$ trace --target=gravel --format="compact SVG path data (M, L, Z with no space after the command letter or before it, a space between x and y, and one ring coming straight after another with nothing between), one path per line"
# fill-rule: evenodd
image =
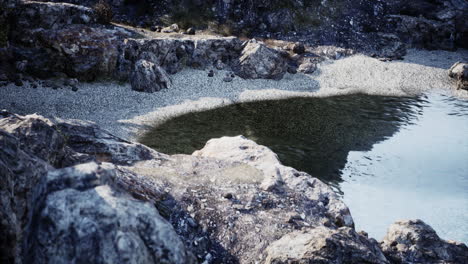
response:
M133 91L129 85L112 82L81 83L76 85L78 91L73 91L70 87L56 90L38 85L38 89L32 89L35 84L25 81L23 87L17 87L12 83L0 88L0 108L21 114L37 113L50 118L73 119L87 120L96 123L114 134L127 139L134 140L148 128L175 116L194 111L200 111L238 102L306 96L329 96L356 93L363 93L376 95L411 96L435 89L442 90L460 97L468 98L468 92L454 90L453 85L447 75L447 69L457 61L468 61L468 49L455 52L410 50L403 61L384 62L361 55L357 55L339 60L326 61L320 64L317 71L311 75L299 74L286 74L282 81L268 80L244 80L236 76L232 82L222 81L228 71L216 71L213 78L207 76L207 71L188 69L171 76L173 80L173 88L150 94Z

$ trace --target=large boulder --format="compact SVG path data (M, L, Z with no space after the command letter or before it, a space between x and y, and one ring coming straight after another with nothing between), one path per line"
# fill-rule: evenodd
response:
M405 221L398 221L390 226L386 235L381 244L381 248L388 259L393 263L441 263L452 264L465 263L468 259L468 248L465 244L452 241L448 241L442 240L430 226L420 220L407 220Z
M157 65L147 60L140 60L135 63L134 70L130 77L130 82L133 90L143 92L151 93L170 88L172 84L170 78L164 69Z
M120 166L120 170L129 170L147 180L143 183L134 176L135 180L125 180L132 185L124 184L128 191L156 203L161 212L165 212L178 233L198 258L200 262L207 261L217 263L252 263L264 261L266 248L280 237L295 230L319 226L334 228L345 226L352 227L354 223L348 209L330 187L307 174L282 165L275 154L269 149L241 136L210 140L203 149L191 155L175 155L159 161L143 161L130 166ZM165 188L167 195L161 195L152 191L148 182L161 183Z
M291 232L269 246L266 251L267 257L265 263L272 264L307 263L316 263L339 264L343 263L356 264L366 263L385 264L389 263L381 251L377 242L362 235L357 233L352 228L344 227L337 229L322 227Z
M460 89L468 90L468 65L467 63L457 62L449 69L448 74L449 72L449 77L455 80L457 84L457 88Z
M23 145L18 138L0 129L0 236L0 263L10 263L19 264L23 263L23 258L28 252L24 247L28 242L27 235L29 231L35 206L38 199L42 194L41 188L45 185L47 171L50 167L47 163L33 155L28 151L22 150Z
M188 252L170 224L161 216L152 204L136 200L118 189L113 183L117 173L112 164L103 164L89 163L50 172L47 177L46 197L36 220L36 224L31 235L36 241L28 255L29 263L162 263L195 263L192 255Z
M242 52L238 62L235 68L236 74L245 79L281 79L286 72L288 67L288 64L284 54L277 50L267 47L264 43L253 40L247 43Z

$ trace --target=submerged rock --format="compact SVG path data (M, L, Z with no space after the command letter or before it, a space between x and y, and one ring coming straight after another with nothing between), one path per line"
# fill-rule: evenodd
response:
M245 79L256 79L260 78L269 79L281 79L286 72L288 67L287 59L285 58L283 54L276 50L268 47L263 43L255 41L249 41L243 50L237 65L235 66L236 74Z
M352 264L371 263L387 264L389 263L382 252L377 241L363 236L357 233L352 228L344 227L337 229L331 229L322 226L311 229L307 229L300 231L294 231L284 236L280 239L272 243L266 250L267 257L265 263L279 264L296 263L320 263L335 264L348 263Z
M159 91L163 89L167 89L171 87L172 83L167 73L160 66L156 65L152 62L145 60L140 60L136 62L134 70L130 78L130 82L133 90L151 93Z
M449 77L457 81L457 88L460 89L468 90L468 65L467 63L457 62L449 69Z
M452 241L448 241L442 240L430 226L420 220L407 220L405 221L398 221L390 226L386 235L381 243L381 247L384 253L392 263L445 263L449 264L464 263L468 260L468 248L465 244Z

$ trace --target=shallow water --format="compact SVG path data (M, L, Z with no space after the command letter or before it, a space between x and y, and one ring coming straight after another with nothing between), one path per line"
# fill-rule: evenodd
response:
M362 229L378 240L382 238L388 226L396 220L418 218L422 219L435 228L442 238L468 242L468 133L468 102L434 93L416 98L383 97L363 95L342 96L323 98L300 98L239 104L208 111L187 114L168 121L151 130L141 138L141 142L164 153L190 153L203 147L207 140L217 137L243 135L274 150L284 164L307 172L331 185L343 198L351 210L358 230Z

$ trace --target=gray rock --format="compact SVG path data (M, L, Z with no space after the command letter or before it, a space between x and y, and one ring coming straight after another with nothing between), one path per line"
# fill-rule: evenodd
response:
M0 129L18 138L21 145L21 148L29 150L32 154L56 167L62 167L67 154L66 141L62 133L50 120L36 114L24 116L17 115L9 113L4 113L0 118Z
M263 43L255 41L249 41L243 50L237 65L235 66L236 74L246 79L256 79L260 78L269 79L281 79L288 68L287 60L283 54L276 50L268 47Z
M172 82L169 77L165 70L151 62L146 60L140 60L136 62L134 70L130 78L130 82L133 90L151 93L170 88L172 84Z
M322 226L314 228L291 232L287 234L277 241L273 242L266 250L267 257L265 263L283 264L290 263L325 263L330 264L353 263L357 264L366 263L376 263L385 264L389 263L381 251L377 242L357 233L352 228L344 227L337 229L332 229Z
M306 50L304 44L300 43L295 43L292 48L292 51L297 54L301 54L305 53Z
M449 77L455 80L457 84L457 88L460 89L468 90L468 65L467 63L457 62L449 69Z
M175 33L179 31L179 26L177 24L173 24L169 26L162 29L161 32L164 33Z
M394 263L444 263L448 264L465 263L468 259L468 248L465 244L452 241L448 241L442 240L430 226L420 220L407 220L405 221L398 221L390 226L386 235L381 243L381 247L388 260Z
M302 73L309 74L310 74L316 71L317 67L316 63L315 63L311 61L306 61L299 65L299 66L297 71Z
M93 160L100 162L111 162L115 164L131 164L138 161L163 158L164 156L149 148L143 145L125 140L115 136L91 123L83 121L74 120L72 121L57 121L56 126L60 133L66 137L66 143L67 147L81 156L81 162ZM73 162L69 161L68 164L76 164L77 162ZM69 155L66 159L70 159Z
M186 30L186 34L191 35L195 35L196 32L194 28L189 28Z
M163 196L146 187L148 182L139 187L141 180L133 180L126 190L133 193L133 189L145 190L144 195L149 200L158 202L159 207L164 208L176 231L202 263L207 251L212 254L214 263L253 263L265 259L264 250L280 237L297 229L325 225L335 228L341 226L353 226L353 221L348 209L335 193L325 184L307 174L282 165L275 154L270 150L242 137L225 137L223 138L210 140L204 148L191 155L175 155L160 161L143 161L130 166L120 166L121 169L129 170L147 181L156 183L155 179L164 186L168 194ZM189 219L193 218L197 225L195 229ZM291 219L291 215L300 215L300 218L295 217Z
M36 241L29 255L29 259L34 263L134 263L195 263L194 258L186 249L183 243L166 220L160 216L157 210L152 204L135 200L114 186L113 180L116 176L117 172L111 164L96 165L94 162L77 166L49 172L47 179L46 199L37 218L37 224L32 233Z
M46 174L50 166L29 152L22 149L24 145L20 143L20 140L0 128L0 225L0 263L11 263L20 264L29 262L23 262L23 257L28 253L26 249L29 243L27 237L29 232L35 205L38 199L42 195L41 186L45 185Z

